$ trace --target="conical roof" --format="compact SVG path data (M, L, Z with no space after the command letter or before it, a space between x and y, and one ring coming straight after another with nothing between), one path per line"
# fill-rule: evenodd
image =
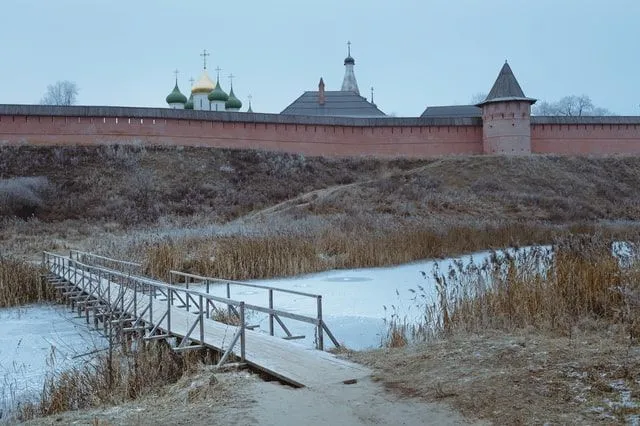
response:
M184 104L188 101L187 100L186 96L181 93L178 86L177 81L173 90L166 98L166 102L169 104L173 104L178 103Z
M189 98L185 104L184 108L193 110L194 109L193 94L189 96Z
M220 101L225 102L227 101L229 97L224 90L222 90L220 85L219 83L219 79L217 79L215 87L208 97L209 101Z
M507 101L528 101L533 104L537 101L535 99L526 97L511 69L508 63L506 60L492 88L484 101L476 105L481 106L487 103Z
M228 98L228 99L225 103L225 108L228 109L239 109L242 107L242 103L235 95L233 90L233 86L231 86L230 92Z

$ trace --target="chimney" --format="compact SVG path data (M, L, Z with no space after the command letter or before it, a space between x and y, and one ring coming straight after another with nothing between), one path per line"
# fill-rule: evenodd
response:
M318 89L318 102L320 105L324 105L325 103L325 85L323 80L321 77L319 84Z

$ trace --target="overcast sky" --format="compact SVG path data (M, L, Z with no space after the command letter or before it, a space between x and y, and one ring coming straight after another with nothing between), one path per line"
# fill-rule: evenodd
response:
M328 90L339 90L343 78L347 39L351 40L357 80L362 95L369 97L371 85L375 87L375 102L384 112L417 117L427 105L467 104L475 93L488 92L506 58L527 96L552 101L569 94L588 94L595 104L623 115L640 115L640 0L325 0L317 2L298 0L203 1L199 0L2 0L0 103L38 103L49 84L66 78L79 84L79 104L166 107L164 99L173 87L174 69L180 69L179 84L183 93L189 93L189 77L197 78L202 70L201 50L208 49L210 74L214 79L216 66L222 67L222 88L228 91L228 73L235 74L234 93L247 105L247 95L252 94L254 111L278 113L306 90L317 90L318 78L323 77Z

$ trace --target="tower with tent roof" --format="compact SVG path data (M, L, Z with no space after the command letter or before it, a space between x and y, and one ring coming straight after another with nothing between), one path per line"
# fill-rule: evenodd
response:
M506 60L494 84L486 98L476 106L482 109L483 135L483 152L490 154L494 153L518 155L531 153L531 107L537 99L526 97Z

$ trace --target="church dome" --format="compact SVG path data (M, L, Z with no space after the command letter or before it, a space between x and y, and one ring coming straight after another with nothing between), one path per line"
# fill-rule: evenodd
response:
M173 104L178 103L184 104L188 101L187 100L186 96L181 93L178 87L177 82L173 90L166 98L166 102L169 104Z
M350 55L346 57L344 61L344 65L355 65L355 61L354 58Z
M219 79L216 83L215 88L210 92L208 97L209 101L220 101L225 102L229 99L229 95L226 94L221 88L219 84Z
M233 87L231 87L230 93L228 99L225 104L225 108L228 109L239 109L242 107L242 103L235 95L233 91Z
M191 95L185 104L184 108L187 109L193 110L194 109L193 96L194 95Z
M192 94L202 93L207 94L214 90L214 86L205 69L201 75L192 88Z

